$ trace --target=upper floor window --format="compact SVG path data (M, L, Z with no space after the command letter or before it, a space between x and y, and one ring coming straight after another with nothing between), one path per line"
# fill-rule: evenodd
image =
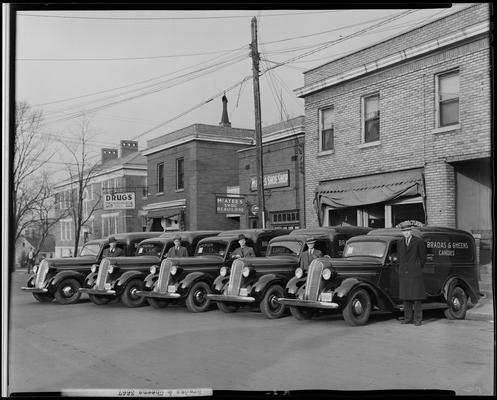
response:
M319 128L320 132L319 138L320 146L320 151L329 151L334 149L334 119L335 119L333 107L321 110L320 111L320 124Z
M176 179L176 190L180 190L184 189L184 158L180 158L176 160L176 170L177 174Z
M102 226L102 237L118 233L117 224L117 215L113 214L109 214L107 215L103 215L101 216Z
M379 102L380 98L378 92L377 94L366 96L362 98L362 139L363 143L368 143L372 142L379 141L380 137L380 113Z
M158 193L162 193L164 190L164 164L163 162L157 164L157 191Z
M459 123L459 71L456 70L441 74L436 76L436 92L437 122L437 127L443 127Z

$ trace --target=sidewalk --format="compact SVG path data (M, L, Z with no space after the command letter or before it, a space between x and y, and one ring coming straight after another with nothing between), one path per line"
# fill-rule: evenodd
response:
M477 320L481 321L484 320L493 321L494 317L494 307L493 298L485 296L486 297L482 297L478 303L467 311L466 316L466 320Z

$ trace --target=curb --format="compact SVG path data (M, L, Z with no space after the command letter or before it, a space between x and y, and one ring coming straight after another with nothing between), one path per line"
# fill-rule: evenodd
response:
M469 320L482 321L493 321L494 317L493 303L493 299L485 296L475 305L467 311L465 319Z

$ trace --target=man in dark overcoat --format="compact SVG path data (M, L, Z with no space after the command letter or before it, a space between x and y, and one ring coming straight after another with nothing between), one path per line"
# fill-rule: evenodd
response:
M168 258L181 257L188 257L188 251L186 247L182 246L181 245L181 237L178 235L173 238L174 246L169 249L166 257Z
M125 255L123 250L119 247L117 247L117 241L114 236L110 236L108 239L109 244L108 248L104 249L102 256L105 257L118 257L123 256Z
M323 255L321 251L317 249L314 248L314 247L316 240L312 237L308 237L306 240L307 248L308 246L307 250L302 253L300 260L300 266L303 270L307 270L310 264L314 259L323 257Z
M417 237L412 234L412 226L409 222L401 226L402 231L404 238L399 241L398 245L399 267L399 298L403 300L404 312L404 317L403 324L412 323L417 326L422 325L422 306L421 301L426 298L423 277L423 268L426 261L426 246L423 240Z

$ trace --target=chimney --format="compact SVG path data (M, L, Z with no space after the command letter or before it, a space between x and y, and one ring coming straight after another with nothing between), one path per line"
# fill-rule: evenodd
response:
M118 157L118 151L115 149L107 148L103 148L101 149L102 159L102 164L114 159L117 159Z
M228 101L225 95L224 94L222 98L223 106L222 117L221 121L219 125L225 127L231 127L231 123L229 121L227 109L227 105Z
M121 140L120 143L120 158L122 158L130 154L138 151L138 143L137 141L125 140Z

